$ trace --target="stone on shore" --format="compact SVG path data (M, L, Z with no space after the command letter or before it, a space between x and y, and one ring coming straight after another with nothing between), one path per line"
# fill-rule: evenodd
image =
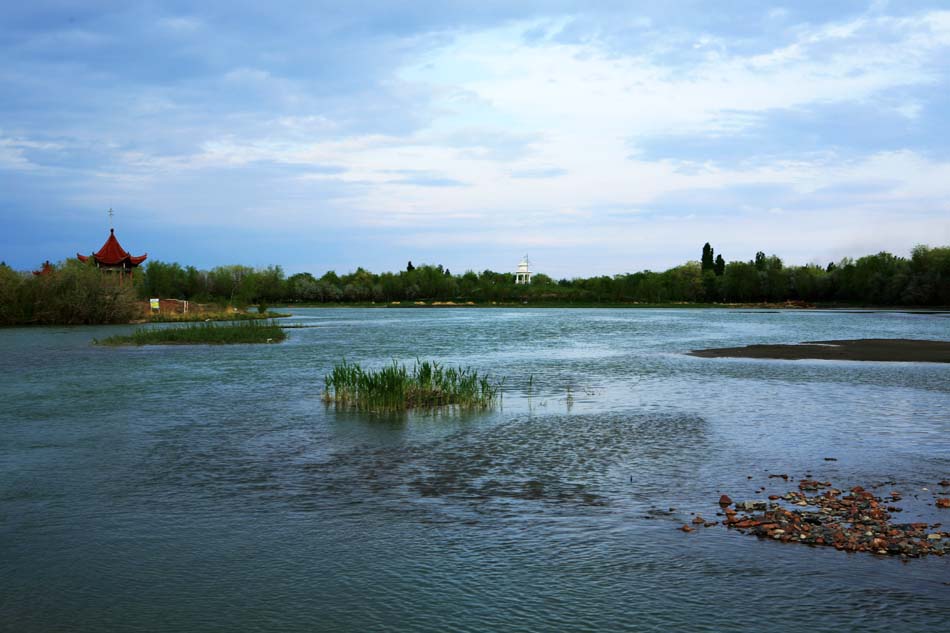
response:
M793 506L812 509L789 509L778 504L752 501L736 502L736 508L747 513L743 516L727 508L724 525L728 528L759 537L782 542L792 542L815 546L827 546L849 552L867 552L879 555L897 555L907 558L931 555L942 556L950 552L950 532L936 531L941 525L921 522L898 524L891 522L891 512L900 508L884 505L885 501L860 486L853 486L847 495L831 487L831 483L805 480L799 485L800 491L792 491L778 498ZM950 508L950 498L936 500L939 507ZM819 494L808 496L804 492L816 491L823 489ZM898 493L892 492L892 497L900 498Z

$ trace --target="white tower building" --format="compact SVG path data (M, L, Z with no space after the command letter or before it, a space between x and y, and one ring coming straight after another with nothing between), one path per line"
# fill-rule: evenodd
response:
M518 266L517 272L515 274L515 284L530 284L531 272L529 268L529 260L526 254Z

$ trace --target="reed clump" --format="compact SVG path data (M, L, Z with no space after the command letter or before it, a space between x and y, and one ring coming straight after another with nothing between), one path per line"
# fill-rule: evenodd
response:
M332 372L325 376L324 401L361 410L394 411L413 409L429 409L451 406L469 409L488 409L495 405L500 397L500 385L492 382L489 377L469 368L445 367L434 361L416 361L411 368L396 362L377 370L365 370L358 364L344 361L333 368Z
M148 315L148 321L154 323L173 322L177 323L192 322L223 321L264 321L273 319L290 317L292 314L269 311L256 313L246 312L220 311L218 312L170 313L157 313Z
M141 328L129 335L109 337L100 341L95 339L96 344L113 346L130 345L140 346L145 345L233 344L272 343L283 341L287 335L280 326L273 322L263 323L256 321L245 321L240 323L218 324L213 322L203 323L196 323L181 327L153 328Z

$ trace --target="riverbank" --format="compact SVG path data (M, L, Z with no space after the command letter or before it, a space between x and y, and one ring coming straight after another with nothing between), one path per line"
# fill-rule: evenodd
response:
M280 305L280 309L289 310L295 308L374 308L378 309L391 308L480 308L484 309L499 308L507 309L514 308L589 309L597 308L616 309L692 309L769 311L790 310L809 310L864 313L875 313L886 312L929 315L936 314L950 315L950 307L888 306L867 306L844 304L812 304L801 302L773 303L696 303L682 302L652 303L630 302L539 302L531 301L509 302L477 302L455 301L356 302L352 303L333 302L323 303L297 303Z
M738 347L691 350L690 355L707 358L749 358L798 360L807 359L873 361L950 363L950 341L903 339L855 339L806 342L798 344L753 345Z

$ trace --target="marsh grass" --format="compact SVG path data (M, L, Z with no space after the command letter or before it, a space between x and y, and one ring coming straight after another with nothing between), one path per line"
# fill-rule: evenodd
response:
M156 314L149 314L148 322L156 323L175 322L175 323L192 322L227 321L257 321L291 317L289 313L267 311L260 313L223 311L219 312L198 312L183 314L176 313Z
M349 364L344 360L325 376L324 401L361 410L394 411L413 409L432 409L451 406L469 409L488 409L495 405L500 397L500 384L492 383L488 378L469 368L444 367L436 362L417 360L412 368L395 362L376 371L366 371L358 364Z
M101 340L93 340L97 344L111 346L131 345L136 346L146 345L227 344L269 343L283 341L287 335L280 326L272 322L245 321L238 323L220 324L212 323L197 323L181 327L153 328L141 328L129 335L111 337Z

